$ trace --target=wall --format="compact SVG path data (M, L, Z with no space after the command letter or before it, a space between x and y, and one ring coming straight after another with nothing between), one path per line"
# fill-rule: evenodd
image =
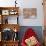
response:
M43 24L43 19L44 15L43 17L43 11L42 0L17 0L17 4L18 2L17 6L21 7L20 8L19 12L20 10L19 22L19 24L22 26L43 26L44 22ZM37 8L37 17L33 19L32 18L28 19L24 19L23 16L23 8ZM14 6L15 5L14 1L16 0L12 1L14 0L8 0L10 1L6 0L0 0L0 6L5 7L3 6L8 7L6 6L10 7L8 6Z
M21 21L20 22L22 26L26 26L24 25L29 26L43 26L43 11L42 0L26 0L28 1L25 0L24 3L23 8L37 8L37 17L33 19L32 18L28 19L21 19L24 17L22 16L23 17L20 16ZM24 10L20 11L23 12L23 11ZM23 13L21 14L23 15Z

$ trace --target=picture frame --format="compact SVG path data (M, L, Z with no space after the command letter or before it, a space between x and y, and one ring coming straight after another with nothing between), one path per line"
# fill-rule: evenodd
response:
M24 19L35 18L37 15L37 8L24 8L23 11L23 15Z
M2 15L9 15L9 10L2 10Z

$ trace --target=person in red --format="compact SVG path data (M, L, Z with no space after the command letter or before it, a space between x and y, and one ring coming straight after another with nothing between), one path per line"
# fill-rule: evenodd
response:
M22 39L21 46L41 46L41 45L38 39L37 40L37 35L36 34L32 28L31 28L27 29L27 31L25 33L24 37Z

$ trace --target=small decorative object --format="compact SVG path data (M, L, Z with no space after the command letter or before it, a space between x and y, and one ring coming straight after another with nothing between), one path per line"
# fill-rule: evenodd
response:
M2 15L9 15L9 10L2 10Z
M14 10L10 10L10 15L16 15L17 13L18 12Z
M28 19L26 18L30 19L28 18L33 18L37 16L37 9L35 8L24 8L23 11L24 18Z

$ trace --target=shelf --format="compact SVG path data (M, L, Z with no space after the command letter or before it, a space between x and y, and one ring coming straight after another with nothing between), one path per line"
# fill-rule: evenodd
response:
M1 25L1 30L6 29L4 28L9 28L13 30L16 29L17 29L18 32L20 28L21 27L17 24L1 24L0 27Z
M3 46L18 46L18 42L16 40L15 42L13 41L9 42L2 42L3 44Z
M0 15L2 16L0 18L1 23L0 24L18 24L18 16L19 16L19 7L0 7ZM15 17L12 19L8 17ZM13 21L15 22L13 23ZM11 20L9 21L9 20ZM16 16L17 16L17 17ZM16 18L16 19L15 19ZM11 22L10 21L11 21ZM10 22L10 23L9 23Z
M18 40L14 40L16 41L9 40L11 41L2 41L5 43L10 43L14 42L15 43L20 41Z
M20 27L18 23L18 16L19 16L19 7L0 7L0 22L1 24L0 24L0 32L1 32L0 37L2 38L0 39L0 46L18 46L18 42L20 41L18 40L18 31L19 31ZM6 36L5 35L7 34L7 38L5 39ZM6 34L4 35L5 32L6 30ZM16 37L15 37L15 34L16 34ZM14 38L15 38L15 41L14 41ZM3 38L2 36L4 36ZM14 21L14 24L13 21ZM9 29L10 29L10 30ZM12 31L13 31L13 32ZM7 33L8 32L8 33ZM9 32L10 32L10 33ZM12 32L12 33L11 32ZM10 33L11 33L11 34ZM7 41L8 40L8 41Z

